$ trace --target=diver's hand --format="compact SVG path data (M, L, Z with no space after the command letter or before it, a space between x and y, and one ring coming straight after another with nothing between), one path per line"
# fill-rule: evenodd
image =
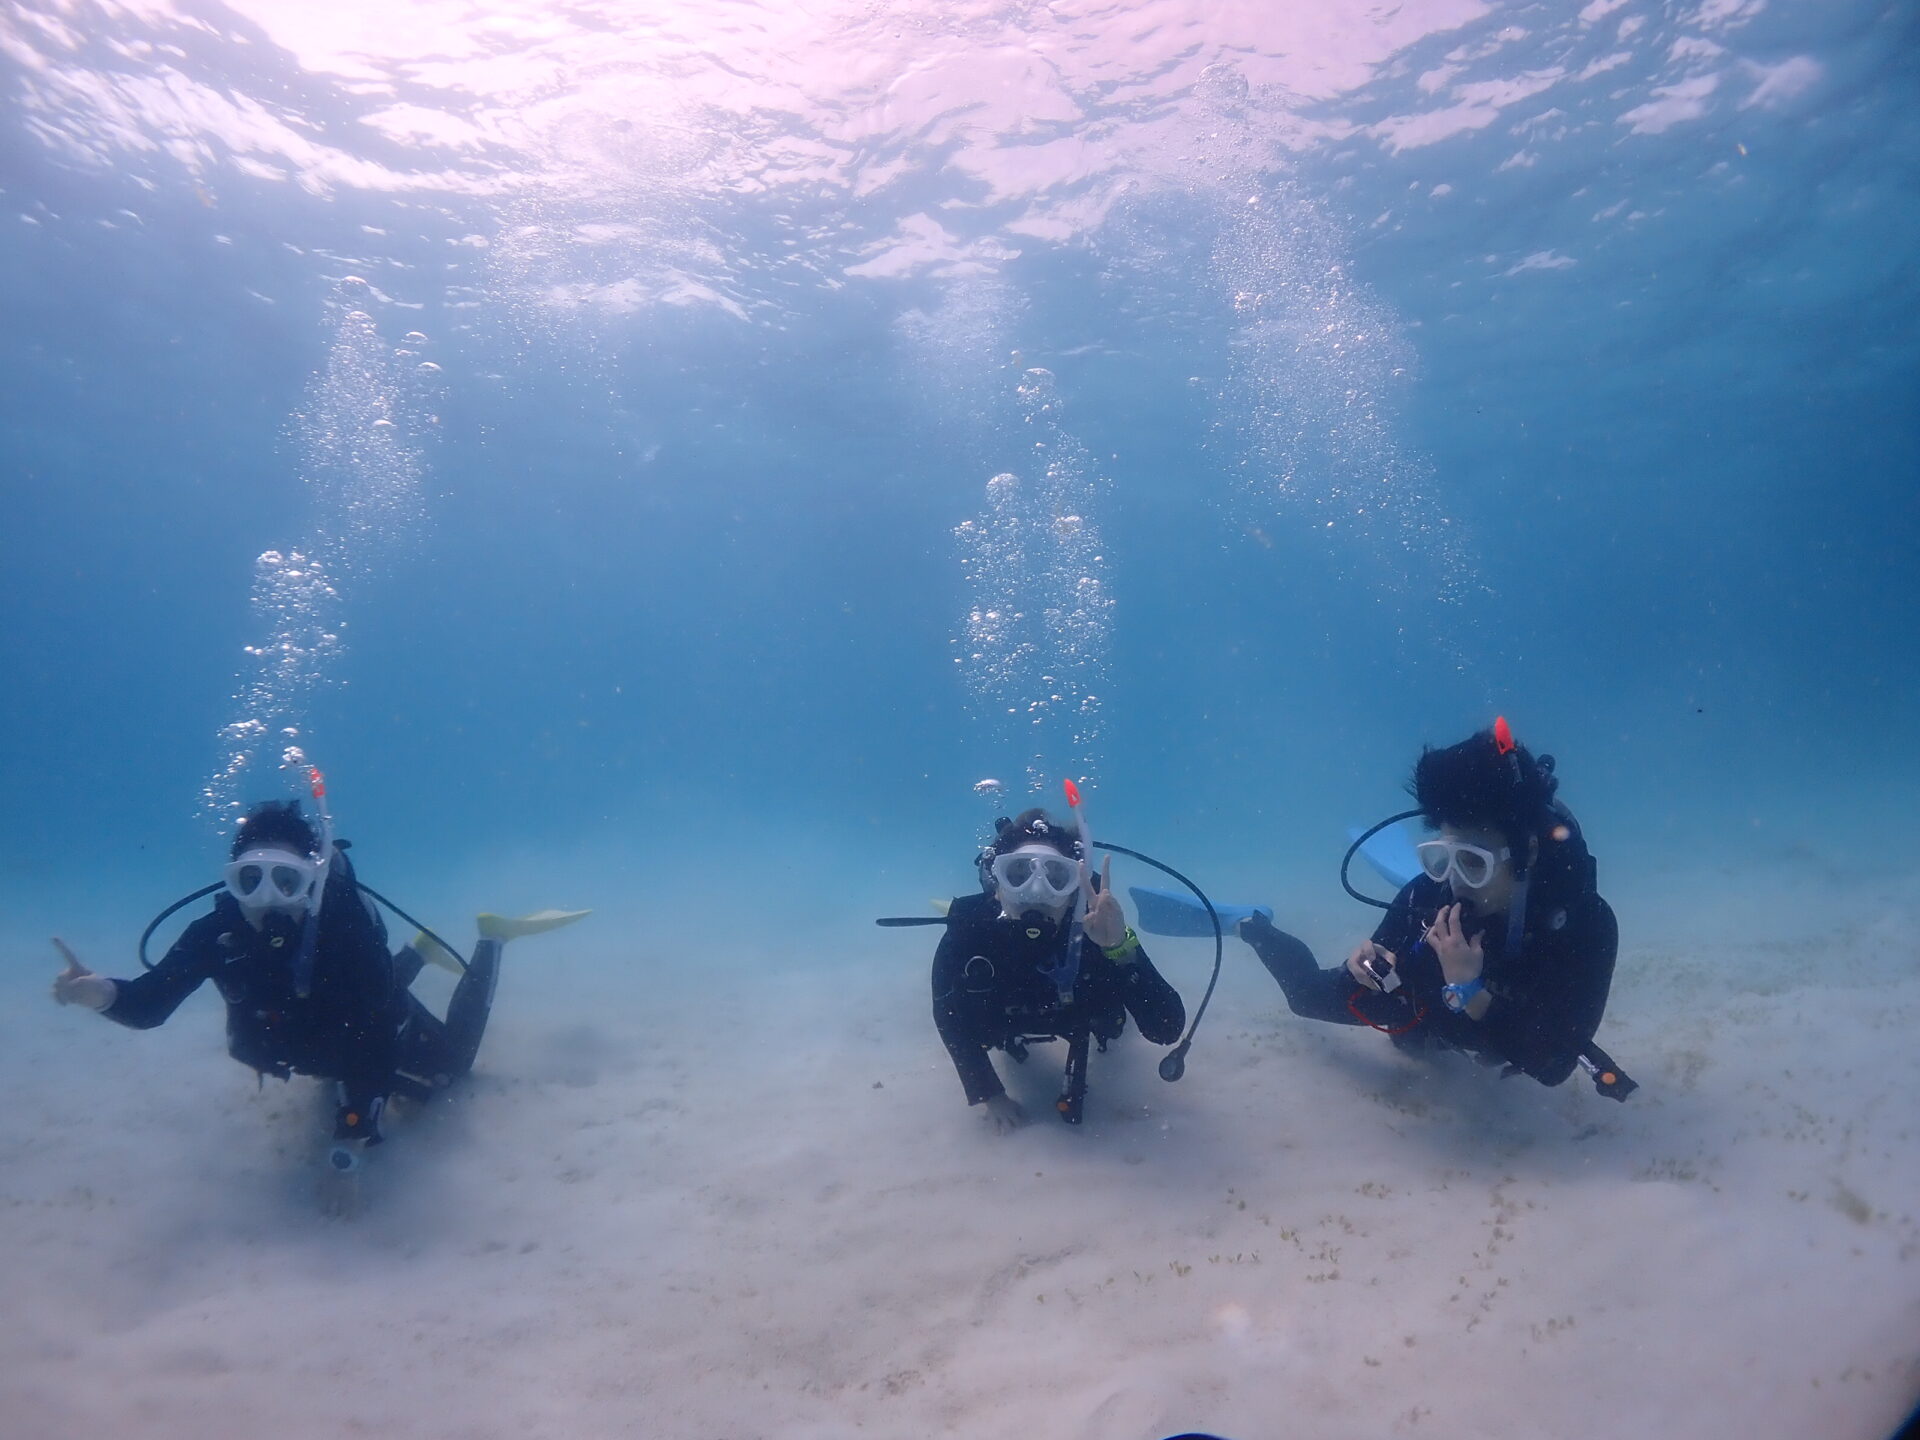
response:
M1022 1106L1004 1093L990 1097L983 1102L990 1120L996 1133L1006 1133L1028 1124L1028 1118Z
M1355 981L1369 989L1383 990L1382 977L1397 964L1397 958L1390 951L1370 940L1359 944L1346 960L1346 969Z
M1101 888L1093 893L1083 865L1082 884L1087 892L1087 906L1083 924L1086 936L1102 949L1112 948L1124 943L1127 929L1124 911L1111 889L1111 854L1103 865Z
M86 968L68 946L56 936L51 942L66 961L66 968L55 977L52 987L52 998L61 1005L77 1004L96 1011L103 1011L111 1006L117 996L117 984L112 980L98 975Z
M1463 906L1458 904L1441 908L1425 938L1439 960L1446 983L1465 984L1479 977L1484 969L1483 941L1479 935L1467 941L1462 933Z

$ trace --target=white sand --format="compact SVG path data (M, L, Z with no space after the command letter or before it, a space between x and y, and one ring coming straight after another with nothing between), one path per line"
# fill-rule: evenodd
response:
M1230 944L1227 977L1182 1084L1164 1085L1136 1036L1095 1060L1088 1124L1076 1132L1050 1118L1060 1047L1038 1051L1014 1083L1042 1119L1004 1139L968 1110L926 1013L927 932L875 932L863 908L763 952L623 932L612 920L514 950L477 1079L456 1101L394 1127L353 1224L317 1219L308 1190L323 1106L310 1082L264 1089L224 1056L211 994L155 1034L133 1034L45 1002L41 935L7 934L0 1051L10 1103L0 1121L1 1432L10 1437L680 1437L715 1440L946 1436L1145 1440L1192 1426L1232 1436L1886 1436L1920 1391L1920 994L1912 904L1866 887L1839 908L1851 926L1787 937L1767 947L1686 937L1647 944L1654 896L1632 914L1604 1042L1646 1087L1624 1107L1597 1098L1581 1077L1554 1092L1455 1062L1427 1068L1399 1058L1381 1037L1295 1021L1244 946ZM1157 950L1192 1002L1210 947L1161 941ZM1341 908L1315 944L1355 921ZM793 953L834 956L798 973Z

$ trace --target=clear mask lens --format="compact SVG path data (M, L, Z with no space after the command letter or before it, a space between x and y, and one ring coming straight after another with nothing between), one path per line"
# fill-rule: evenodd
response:
M1445 881L1451 874L1466 888L1478 890L1490 884L1496 866L1510 853L1504 848L1497 854L1482 847L1455 840L1437 839L1419 843L1416 850L1425 875L1437 882Z
M1488 852L1472 847L1463 846L1456 851L1452 861L1459 877L1467 887L1477 889L1485 886L1492 875L1493 859Z
M309 861L284 853L263 852L239 858L225 868L225 884L230 894L244 905L255 907L286 907L306 904L318 869Z
M998 857L994 864L994 875L999 884L1012 891L1044 889L1060 895L1068 892L1074 884L1075 868L1072 862L1057 854L1045 856L1015 853Z

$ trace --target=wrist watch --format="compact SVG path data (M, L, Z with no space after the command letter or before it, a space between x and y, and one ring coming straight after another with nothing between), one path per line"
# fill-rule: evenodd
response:
M1463 1012L1469 1003L1485 989L1484 980L1479 976L1465 983L1452 983L1444 984L1441 990L1442 1001L1449 1010L1458 1013Z
M1139 951L1141 947L1140 942L1133 929L1128 926L1121 941L1111 947L1102 947L1103 954L1108 958L1117 962L1125 962L1131 960Z

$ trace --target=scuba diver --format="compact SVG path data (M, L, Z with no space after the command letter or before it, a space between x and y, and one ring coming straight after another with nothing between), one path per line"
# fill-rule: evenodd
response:
M300 800L262 802L241 818L221 884L209 886L171 908L218 892L211 911L188 925L160 962L133 979L111 979L90 971L60 939L53 942L67 964L51 987L55 1001L91 1009L131 1029L151 1029L163 1023L202 983L212 980L226 1004L228 1052L263 1078L306 1074L338 1083L338 1101L328 1167L343 1174L357 1170L366 1149L382 1142L381 1118L390 1094L427 1099L470 1071L487 1024L505 941L565 926L590 912L547 911L520 918L480 915L478 941L466 962L425 929L397 954L389 954L385 925L345 853L350 841L335 842L318 771L312 774L321 822L319 829L302 814ZM435 1016L409 989L427 962L463 972L443 1018Z
M1065 1038L1070 1050L1058 1110L1066 1124L1081 1123L1089 1042L1103 1052L1132 1015L1145 1039L1163 1046L1179 1041L1185 1021L1184 1005L1174 988L1155 970L1109 886L1111 857L1099 878L1091 875L1084 829L1071 829L1032 808L1014 819L998 819L994 839L978 856L982 892L953 899L932 965L933 1016L971 1105L983 1105L997 1132L1024 1125L1027 1114L1005 1091L987 1052L996 1047L1023 1063L1031 1043Z
M1558 800L1552 756L1536 756L1515 741L1504 718L1450 748L1423 750L1409 788L1419 807L1382 823L1355 842L1355 849L1388 824L1417 815L1437 835L1416 845L1420 871L1394 896L1379 927L1339 967L1320 969L1306 944L1276 928L1263 911L1241 918L1237 929L1280 985L1293 1012L1305 1018L1384 1030L1404 1049L1456 1048L1552 1087L1564 1081L1579 1064L1590 1072L1600 1093L1621 1100L1636 1087L1593 1043L1607 1001L1618 941L1615 915L1596 889L1596 866L1572 813Z

